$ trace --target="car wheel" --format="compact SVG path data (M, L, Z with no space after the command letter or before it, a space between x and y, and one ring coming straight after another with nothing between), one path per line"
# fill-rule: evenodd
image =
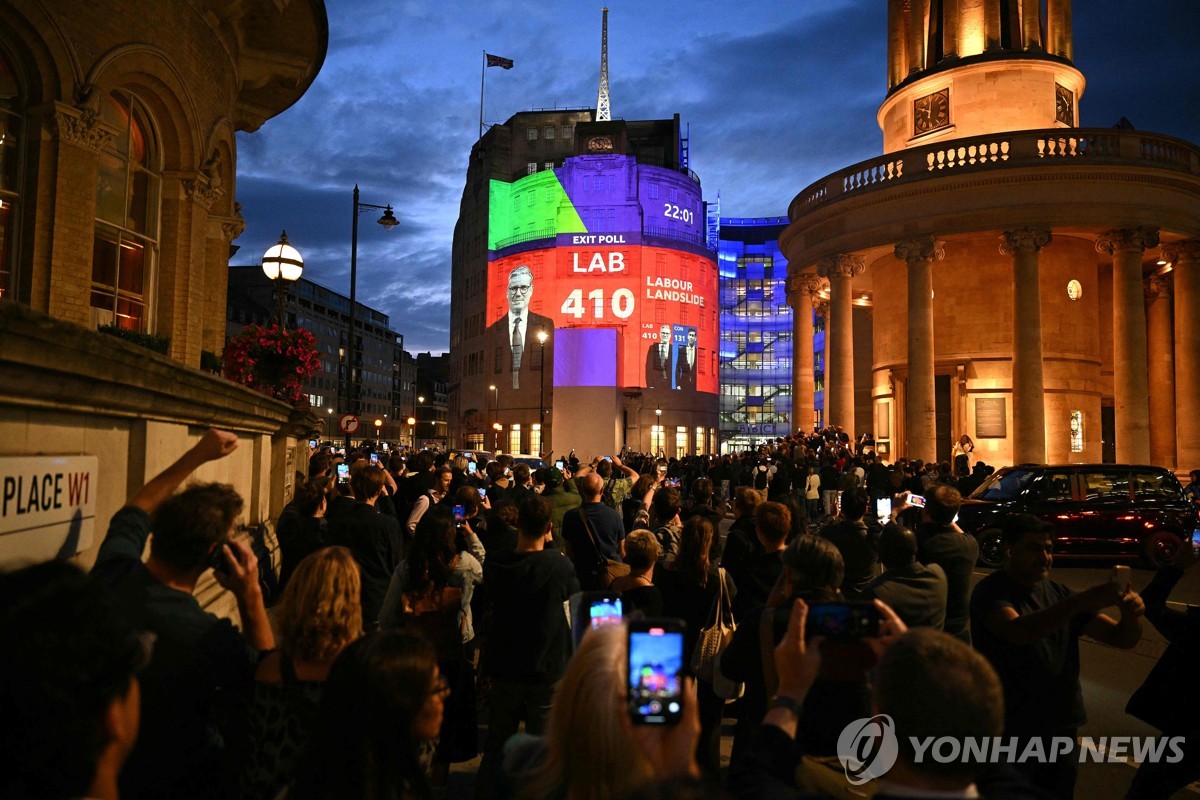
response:
M1143 557L1148 566L1156 569L1173 563L1183 545L1183 541L1177 534L1167 531L1160 531L1151 534L1143 540L1142 547Z
M994 568L1002 567L1004 555L1001 533L999 529L991 528L983 531L977 537L979 548L978 563L984 566Z

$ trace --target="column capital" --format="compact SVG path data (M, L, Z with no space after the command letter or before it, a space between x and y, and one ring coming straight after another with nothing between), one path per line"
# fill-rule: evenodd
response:
M72 144L95 153L99 153L114 140L119 133L117 129L100 118L99 109L83 104L74 106L59 102L54 104L48 120L52 135L60 141Z
M823 320L828 320L829 314L829 303L826 301L820 301L814 300L813 305L813 310L816 316L817 317Z
M898 241L894 247L895 257L909 264L923 262L941 261L945 258L944 243L931 236L922 236Z
M1005 255L1014 255L1024 252L1036 252L1052 242L1052 234L1049 229L1025 227L1019 229L1004 231L1001 237L1000 252Z
M1143 286L1146 299L1149 300L1156 298L1160 295L1166 298L1171 298L1173 291L1173 287L1169 274L1164 275L1152 275L1145 279Z
M835 277L841 277L852 278L862 273L865 268L865 260L863 256L847 254L840 254L822 259L817 263L817 273L820 277L828 279Z
M1161 250L1163 260L1170 262L1174 266L1181 262L1193 262L1200 261L1200 239L1191 239L1162 245Z
M828 288L828 283L817 275L810 273L791 276L787 282L787 292L789 304L794 309L798 309L804 306L807 300L814 308L819 301L820 293Z
M1102 233L1096 238L1096 247L1097 251L1111 256L1118 252L1127 251L1141 251L1158 246L1159 240L1159 230L1143 226L1110 230Z

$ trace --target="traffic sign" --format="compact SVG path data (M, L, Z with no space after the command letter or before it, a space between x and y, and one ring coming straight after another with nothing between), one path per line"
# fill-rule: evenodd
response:
M360 424L359 418L352 414L343 414L339 420L339 427L342 432L351 435L355 433L358 429Z

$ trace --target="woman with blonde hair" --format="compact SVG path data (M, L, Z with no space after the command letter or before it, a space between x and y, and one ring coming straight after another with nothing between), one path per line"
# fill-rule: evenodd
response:
M327 547L308 555L297 565L276 609L280 647L264 657L257 668L248 712L244 761L238 777L241 797L273 797L291 781L296 757L306 743L329 669L343 649L362 635L363 621L360 599L361 580L358 566L347 547Z
M678 725L662 726L633 725L629 717L627 698L628 676L626 626L620 623L587 632L556 691L543 739L520 734L507 745L496 798L515 797L519 800L542 800L559 797L563 800L610 800L627 796L661 778L700 774L693 756L699 736L699 722L693 681L684 679L684 717Z

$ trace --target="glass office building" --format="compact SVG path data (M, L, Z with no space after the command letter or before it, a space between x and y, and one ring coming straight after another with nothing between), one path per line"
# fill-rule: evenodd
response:
M792 377L793 315L786 296L787 262L778 245L778 238L788 223L788 217L745 218L719 217L718 252L720 307L720 427L722 452L737 452L757 446L765 440L785 436L802 427L811 430L823 407L823 327L818 317L814 330L817 418L804 425L793 416L791 383Z

